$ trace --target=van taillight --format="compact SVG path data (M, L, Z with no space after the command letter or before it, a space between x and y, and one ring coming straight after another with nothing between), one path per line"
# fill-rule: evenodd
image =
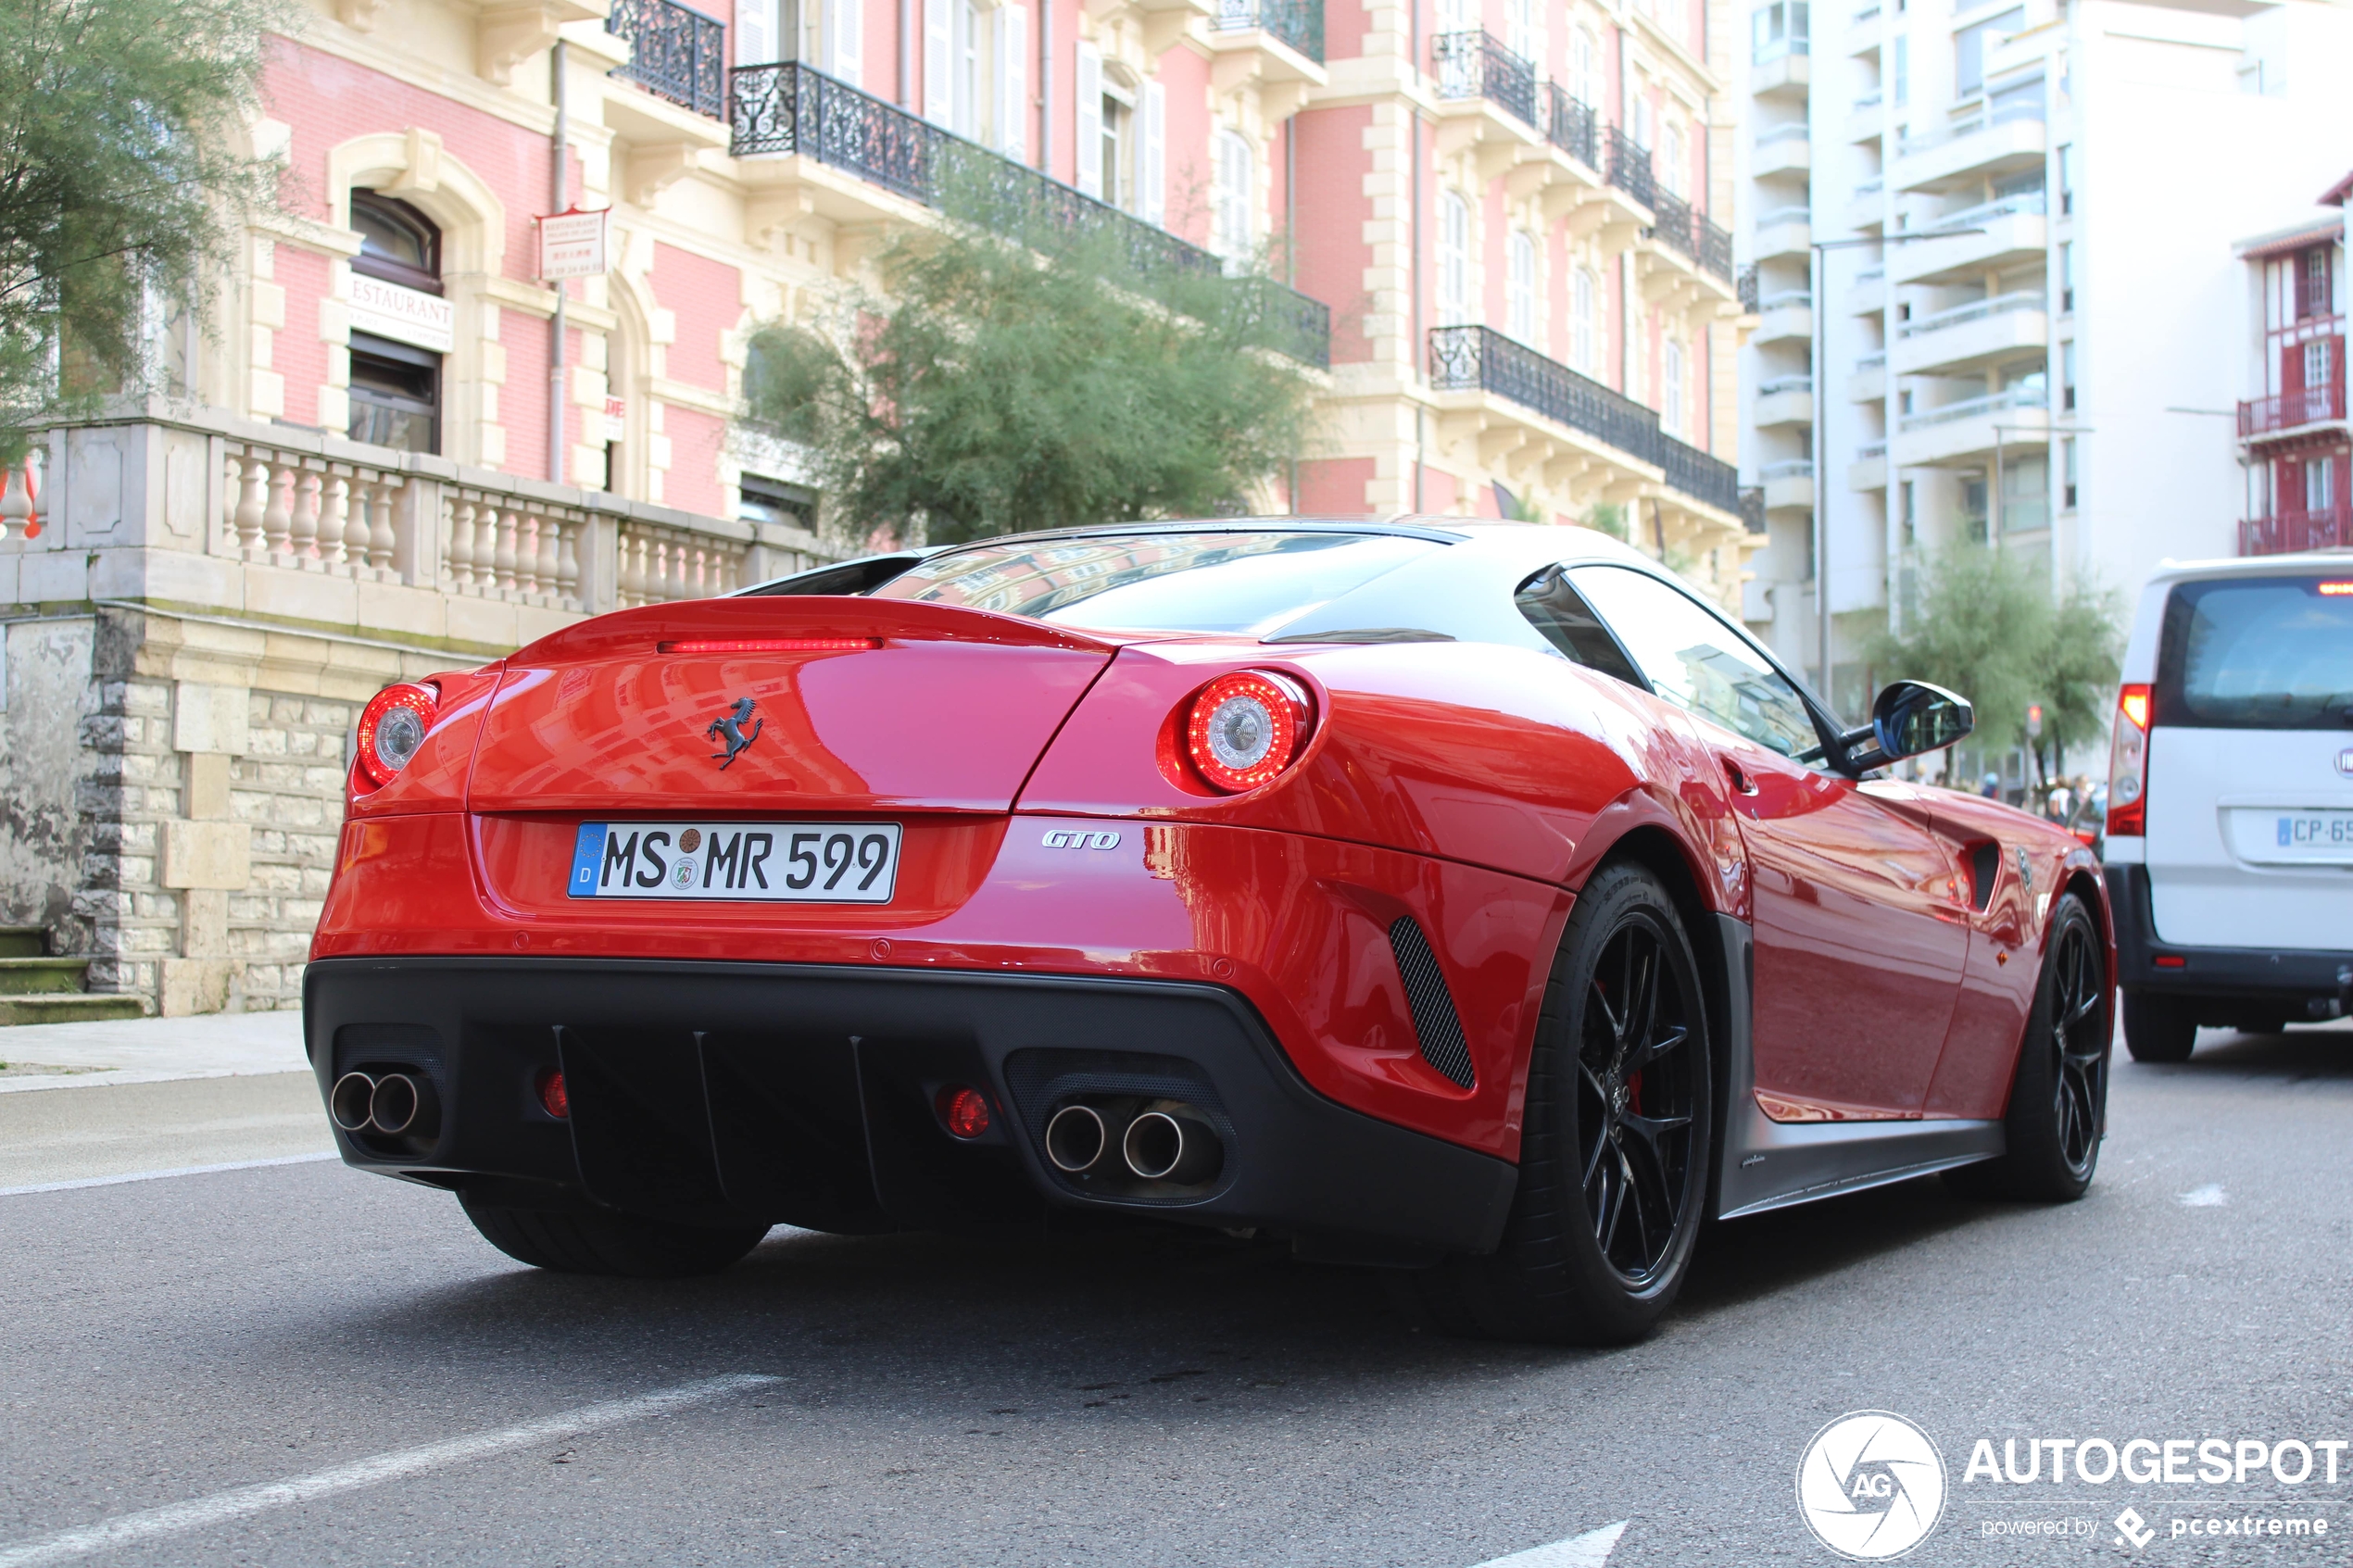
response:
M2113 743L2106 833L2109 836L2145 836L2148 736L2151 705L2151 687L2145 684L2127 684L2120 688Z

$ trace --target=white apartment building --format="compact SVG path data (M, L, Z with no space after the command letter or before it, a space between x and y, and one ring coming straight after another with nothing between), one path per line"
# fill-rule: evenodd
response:
M1753 9L1739 250L1755 267L1760 325L1743 352L1743 483L1759 492L1770 536L1743 596L1750 625L1793 662L1820 670L1816 529L1829 590L1833 701L1851 713L1868 705L1862 647L1881 623L1901 624L1933 551L1958 537L1988 538L2047 569L2055 587L2094 581L2133 595L2158 559L2238 554L2250 509L2237 403L2264 395L2263 366L2246 351L2249 271L2233 243L2296 220L2353 162L2353 7L2332 0L1761 0Z

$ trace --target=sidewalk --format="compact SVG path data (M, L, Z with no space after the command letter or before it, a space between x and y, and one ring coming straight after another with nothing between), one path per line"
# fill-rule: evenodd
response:
M168 1082L176 1080L308 1072L299 1011L283 1011L0 1027L0 1093L57 1088Z

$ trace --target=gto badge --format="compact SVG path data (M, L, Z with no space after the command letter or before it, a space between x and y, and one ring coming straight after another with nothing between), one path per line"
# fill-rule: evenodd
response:
M2029 852L2025 847L2019 846L2016 852L2019 873L2022 886L2030 892L2033 886L2033 872Z
M1050 830L1042 835L1041 846L1050 848L1079 848L1101 851L1115 848L1121 841L1121 834L1114 831Z
M729 713L710 722L705 731L706 739L723 742L725 748L723 752L710 754L724 771L764 730L764 719L755 722L748 734L743 726L751 717L756 705L755 699L748 696L736 700Z

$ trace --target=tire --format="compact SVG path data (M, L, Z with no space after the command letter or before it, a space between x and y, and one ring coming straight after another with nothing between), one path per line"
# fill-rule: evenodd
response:
M1947 1173L1947 1185L1966 1195L2063 1203L2080 1198L2091 1184L2104 1134L2113 1021L2102 938L2082 899L2070 893L2060 898L2004 1118L2007 1151L2001 1158Z
M1415 1290L1439 1326L1498 1338L1585 1345L1623 1344L1652 1331L1682 1287L1705 1206L1715 1139L1712 1054L1698 967L1672 899L1656 877L1636 864L1616 864L1597 872L1579 895L1553 968L1529 1064L1517 1190L1496 1253L1454 1257L1416 1277Z
M673 1278L715 1273L736 1263L758 1245L771 1227L754 1223L707 1228L610 1211L529 1210L479 1203L460 1194L463 1211L484 1237L505 1254L531 1266L563 1273L639 1278Z
M2123 993L2123 1025L2128 1052L2136 1062L2177 1063L2188 1060L2195 1049L2197 1026L2196 1007L2186 998L2128 990Z

